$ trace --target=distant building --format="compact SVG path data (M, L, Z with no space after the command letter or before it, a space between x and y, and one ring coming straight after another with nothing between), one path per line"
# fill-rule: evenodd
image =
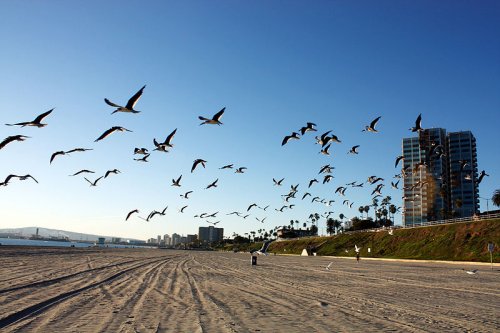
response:
M479 212L479 202L476 144L475 139L470 131L450 133L446 134L446 130L441 128L431 128L419 132L418 137L404 138L402 146L404 160L402 173L403 179L403 203L404 207L403 224L407 226L418 225L423 222L444 219L451 217L469 217Z
M208 226L210 227L199 227L198 239L203 243L209 243L213 242L222 241L223 239L223 228L217 228L213 226Z
M175 233L173 233L172 236L172 242L171 246L175 246L181 243L181 236L179 234Z
M198 238L196 234L192 235L188 234L187 237L187 243L191 243L196 242L196 241Z
M119 243L121 242L121 238L116 237L112 237L112 238L111 242L114 243Z
M164 241L165 246L171 246L171 237L167 234L165 234L163 239Z

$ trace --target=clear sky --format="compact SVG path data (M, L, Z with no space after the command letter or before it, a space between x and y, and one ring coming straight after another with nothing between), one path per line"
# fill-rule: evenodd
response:
M8 186L0 188L0 228L37 226L89 233L146 239L167 233L193 234L209 223L193 215L219 211L216 220L227 235L288 224L291 219L303 221L312 213L334 212L333 217L359 215L357 207L370 204L373 186L347 189L345 197L333 193L337 187L353 181L365 182L371 174L385 178L383 196L390 195L397 206L401 206L402 191L390 189L390 181L399 170L394 168L394 159L401 154L402 138L414 135L408 130L422 112L422 127L442 127L450 131L470 130L477 138L479 172L484 169L489 174L480 185L480 196L488 199L499 186L500 164L498 133L500 114L500 3L496 1L71 1L0 1L0 56L1 138L21 134L31 137L24 142L12 142L0 150L0 181L10 174L30 174L40 182L12 180ZM178 128L170 153L152 152L148 163L134 161L134 147L153 149L153 137L162 142L173 129ZM142 85L147 85L135 108L142 113L114 113L104 98L123 105ZM321 155L313 137L330 129L343 142L331 144L330 156ZM56 108L46 119L44 128L6 126L2 124L29 121L51 108ZM121 170L92 187L80 176L68 177L82 168L97 172L86 177L93 180L114 168ZM316 122L318 130L281 146L284 136L300 129L307 122ZM300 184L294 209L277 212L292 184ZM309 179L323 180L318 169L327 163L335 167L330 184L316 184L307 190ZM199 125L198 116L210 117L224 106L223 125ZM270 207L265 211L253 208L248 219L225 215L233 211L245 212L251 203ZM114 133L98 143L93 141L111 126L122 126L134 132ZM305 191L336 202L330 207L301 198ZM52 153L80 147L94 150L58 157L49 165ZM379 133L360 132L366 124L380 115ZM146 222L138 218L169 205L166 214ZM218 169L227 163L249 168L242 174ZM207 165L190 173L192 162L198 158L206 159ZM183 175L180 188L171 186L171 179ZM353 145L360 145L358 155L346 154ZM125 215L135 208L141 211L125 222ZM274 186L272 179L286 178L282 187ZM205 190L207 185L218 178L218 188ZM344 198L355 203L351 209L342 204ZM193 191L189 199L179 197L187 190ZM481 199L481 209L486 210L486 200ZM183 214L177 210L188 204ZM322 218L320 232L326 227Z

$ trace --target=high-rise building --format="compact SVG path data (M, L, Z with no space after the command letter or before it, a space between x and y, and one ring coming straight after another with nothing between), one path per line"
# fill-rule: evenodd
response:
M213 226L208 226L210 227L199 227L199 231L198 238L202 243L208 243L212 242L221 241L223 240L223 228L217 228Z
M403 156L404 160L402 175L404 177L403 196L404 211L403 218L403 225L417 225L423 222L444 219L451 217L467 217L479 212L479 196L477 184L477 159L475 139L470 131L466 132L459 132L446 134L446 130L441 128L431 128L419 132L417 137L403 138Z

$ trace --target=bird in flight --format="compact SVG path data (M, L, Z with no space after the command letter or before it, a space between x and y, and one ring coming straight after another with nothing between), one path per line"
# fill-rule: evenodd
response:
M11 174L9 175L8 175L4 181L5 182L0 183L0 186L7 186L10 180L14 177L18 178L20 180L25 180L29 178L33 179L37 184L39 182L33 177L29 174L21 176L12 174Z
M224 107L211 118L213 119L210 119L200 116L198 118L203 121L200 125L207 124L214 124L221 125L224 123L220 122L220 118L221 118L225 110L225 107Z
M146 159L151 155L149 154L144 155L142 158L134 158L135 161L146 162L150 162Z
M95 173L95 172L90 170L84 169L83 169L69 176L74 176L78 175L82 173Z
M138 92L129 99L125 107L116 104L112 102L108 99L106 98L104 99L106 103L107 104L113 107L114 107L118 108L111 113L113 114L117 112L124 112L137 113L141 112L134 109L135 105L141 96L146 86L145 84Z
M326 267L326 270L330 270L330 268L333 263L334 262L330 262Z
M191 174L195 169L200 163L205 169L205 163L206 163L208 162L202 159L196 159L193 163L191 170Z
M209 189L213 187L217 187L218 177L217 179L206 187L206 189Z
M136 209L131 211L127 214L125 221L127 221L131 215L135 213L139 213L139 211L140 210Z
M286 144L290 139L300 139L299 134L297 132L293 132L291 135L285 136L282 142L282 146Z
M420 113L415 122L415 126L410 128L411 131L414 132L418 132L423 131L423 127L422 129L421 124L422 117Z
M234 172L237 173L244 173L247 168L245 167L241 167L239 168Z
M369 126L365 126L365 129L361 131L376 132L378 132L379 131L375 129L375 125L376 126L378 122L381 117L382 116L379 116L372 121Z
M54 152L51 156L50 161L49 163L51 164L55 158L56 157L60 155L64 155L67 153L64 151L56 151L58 152Z
M330 155L329 151L331 144L329 144L321 150L320 153L326 155Z
M482 180L485 177L483 176L488 176L489 178L489 174L486 173L485 170L482 170L478 178L477 184L480 184Z
M111 169L113 170L109 170L105 173L104 178L107 178L111 173L115 174L122 173L117 169Z
M474 270L465 270L466 273L470 275L474 275L477 274L478 270L476 269L472 269Z
M4 148L6 145L14 141L23 141L27 138L31 138L30 137L22 135L15 135L13 136L9 136L3 140L0 144L0 149Z
M134 154L137 154L144 155L148 154L148 149L146 148L135 148L134 150Z
M97 186L97 182L104 177L102 176L98 178L93 182L91 181L85 177L84 178L86 181L90 183L90 186Z
M183 211L189 206L187 205L185 206L184 206L178 211L181 213L185 212Z
M167 152L167 148L173 148L173 144L171 144L171 141L176 133L177 129L177 128L171 132L167 137L163 143L159 143L155 140L157 139L153 139L153 142L156 147L155 151L156 150L158 150Z
M397 166L401 160L404 160L404 157L405 156L401 155L397 157L395 161L395 167L397 167Z
M247 212L251 210L250 209L254 208L252 207L257 207L257 205L258 204L254 203L248 206L250 207L247 208Z
M188 191L184 194L181 194L180 196L186 199L189 199L189 194L190 194L194 191Z
M132 132L132 131L120 126L115 126L107 130L99 137L93 142L95 142L99 141L105 138L112 133L116 131L120 131L123 132L125 131Z
M45 126L48 124L45 124L41 123L42 120L51 113L54 109L54 108L50 110L37 116L33 121L16 123L14 124L5 124L8 126L15 126L17 125L22 127L27 126L32 126L40 128Z
M224 167L218 168L221 169L232 169L234 165L235 164L230 164L226 165L222 166Z
M283 181L284 181L284 178L280 179L282 180L277 181L277 180L273 178L274 185L279 186L281 186Z
M66 151L66 154L69 154L75 152L83 152L92 150L94 149L82 148L75 148L73 149L72 149L68 151Z
M180 182L180 181L182 177L182 175L181 175L175 180L176 179L172 179L172 183L171 186L174 186L181 187Z
M308 189L309 188L315 183L318 183L318 180L315 178L309 181Z
M349 154L358 154L358 153L357 149L361 146L358 145L356 145L352 147L348 153Z
M259 250L252 250L249 252L253 255L255 253L260 255L264 255L266 256L268 255L267 250L271 242L275 241L273 240L268 240L264 242L262 246Z
M309 122L307 122L307 124L304 128L303 126L300 130L302 136L303 135L307 132L310 131L318 131L315 128L316 124Z

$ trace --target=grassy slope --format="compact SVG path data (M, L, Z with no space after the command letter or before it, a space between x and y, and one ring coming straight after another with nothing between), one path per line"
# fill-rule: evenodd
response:
M494 262L500 262L500 218L492 220L407 229L394 230L392 237L387 231L379 232L367 232L351 234L342 234L330 237L318 237L295 240L274 242L270 245L269 252L275 252L281 254L300 254L304 248L315 248L318 255L347 256L355 256L354 245L361 247L361 257L368 257L412 259L472 261L490 262L490 257L487 247L488 242L494 242L496 246L493 256ZM260 247L260 244L250 244L249 248L240 248L241 251ZM371 248L371 253L368 253L368 248Z

